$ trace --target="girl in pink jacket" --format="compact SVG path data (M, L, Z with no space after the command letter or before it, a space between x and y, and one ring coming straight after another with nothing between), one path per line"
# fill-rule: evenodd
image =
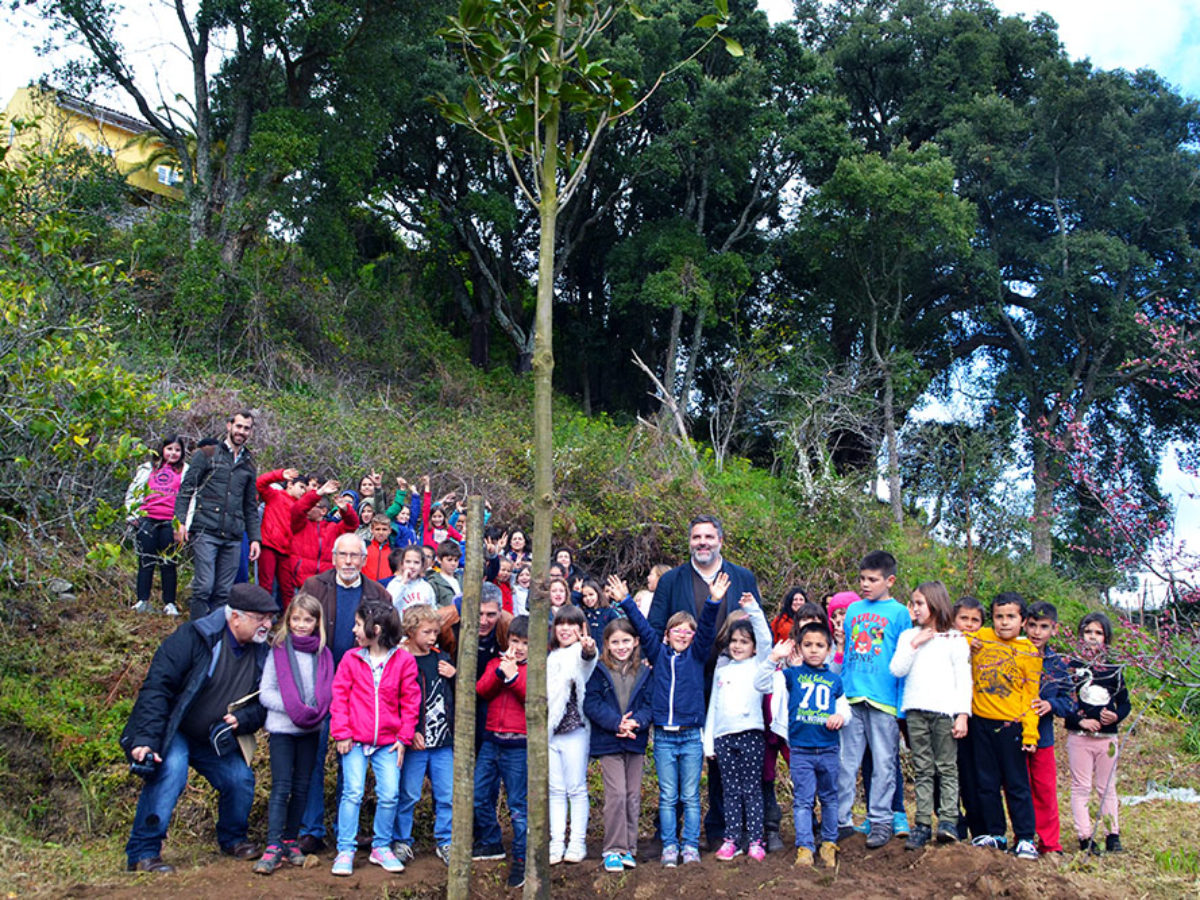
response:
M417 665L412 655L397 646L401 635L399 617L392 605L378 600L364 600L356 611L354 633L358 646L346 652L337 668L332 691L330 733L341 759L343 787L337 822L337 854L331 872L335 875L352 875L358 823L368 764L374 773L377 802L370 862L390 872L400 872L405 868L389 847L399 788L399 775L405 747L412 742L421 702Z

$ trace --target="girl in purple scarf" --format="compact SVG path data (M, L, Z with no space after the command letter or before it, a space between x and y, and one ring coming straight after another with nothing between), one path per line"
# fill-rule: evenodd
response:
M302 867L305 858L297 844L298 831L317 754L321 725L328 715L332 692L334 665L331 652L325 644L325 629L320 601L308 594L300 593L295 596L272 638L273 649L265 664L261 684L260 701L267 710L266 729L269 735L272 784L268 807L268 837L266 850L254 866L255 873L269 875L283 862Z

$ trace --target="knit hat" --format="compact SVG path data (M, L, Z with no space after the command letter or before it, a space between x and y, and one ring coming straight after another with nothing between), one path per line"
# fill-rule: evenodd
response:
M827 605L827 610L830 626L832 628L833 613L839 609L843 610L848 608L851 604L860 600L859 595L852 591L844 591L833 594L830 598Z
M274 614L278 612L278 608L270 593L256 585L248 583L238 583L231 588L228 600L228 606L232 609L239 612L262 613Z

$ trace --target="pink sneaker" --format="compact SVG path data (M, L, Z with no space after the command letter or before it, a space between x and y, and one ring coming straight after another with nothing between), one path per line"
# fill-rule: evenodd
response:
M748 856L752 859L759 862L763 861L766 855L766 851L762 842L758 841L752 841L748 850Z
M742 851L735 841L726 839L716 853L715 858L721 861L729 861L742 854Z

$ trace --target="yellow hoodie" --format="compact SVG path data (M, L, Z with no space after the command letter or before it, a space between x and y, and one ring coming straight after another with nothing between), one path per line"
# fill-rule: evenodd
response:
M1038 699L1042 659L1036 647L1025 636L1007 640L1000 639L992 628L984 627L972 636L983 644L971 652L972 679L973 683L972 714L979 717L1002 721L1020 721L1022 725L1022 744L1036 746L1038 739L1038 717L1032 705Z

